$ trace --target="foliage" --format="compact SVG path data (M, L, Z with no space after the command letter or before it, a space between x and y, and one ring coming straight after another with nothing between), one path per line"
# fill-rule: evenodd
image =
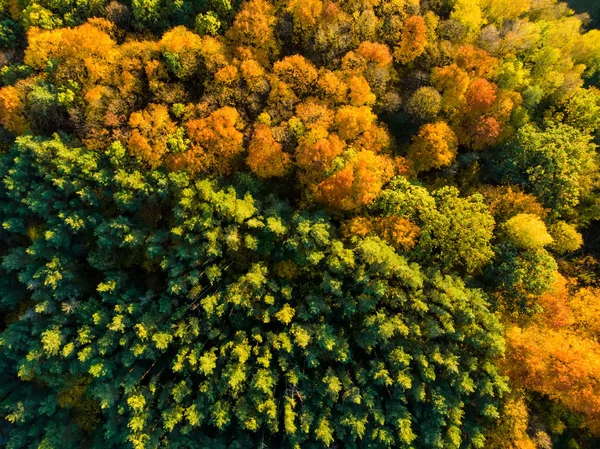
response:
M600 191L597 146L600 135L600 32L588 18L556 0L380 0L376 1L266 0L0 0L0 446L12 448L308 448L597 448L600 444L597 373Z
M503 350L498 321L487 307L483 294L455 277L427 271L405 259L377 237L356 238L346 244L336 238L335 225L322 216L293 210L287 203L239 188L220 188L214 181L194 180L184 174L140 173L122 157L123 149L115 145L106 156L54 139L46 140L22 137L2 159L2 240L11 244L2 261L2 309L28 304L2 334L2 379L3 409L14 426L8 447L40 444L76 447L84 440L89 447L155 447L166 444L182 448L199 442L224 447L256 447L262 442L279 447L329 447L332 443L354 446L458 448L462 443L482 446L482 425L497 414L498 397L507 387L491 363ZM90 414L73 396L89 399L100 426L90 423L71 426ZM17 384L29 391L25 409L22 397L10 392Z

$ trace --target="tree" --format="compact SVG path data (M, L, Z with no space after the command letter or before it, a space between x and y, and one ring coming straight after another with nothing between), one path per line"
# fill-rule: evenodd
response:
M168 68L176 76L183 79L198 75L201 67L201 48L203 43L200 37L196 34L189 31L184 27L180 26L174 28L163 35L159 43L161 49Z
M567 125L548 123L545 129L540 129L531 124L526 125L519 129L513 141L507 144L502 152L503 163L498 161L497 165L502 179L519 183L536 196L556 216L572 213L582 197L593 187L593 174L597 168L595 157L595 147L589 136Z
M496 101L497 95L497 88L495 84L491 83L484 79L480 78L472 80L466 93L466 104L469 114L481 114L489 111L492 105Z
M370 108L366 106L354 107L356 106L344 106L337 109L335 120L339 136L343 139L348 140L354 140L361 134L369 129L375 121L376 117L372 112Z
M219 173L228 173L232 171L237 158L243 151L243 134L237 129L241 126L241 119L237 110L231 107L223 107L213 112L207 117L188 121L185 125L192 144L190 151L191 159L187 159L185 154L181 157L175 158L176 163L181 160L185 167L193 171L213 170Z
M497 413L498 399L507 389L492 363L503 352L499 322L488 309L483 294L451 276L423 270L376 237L357 238L350 242L337 241L335 224L317 213L298 212L274 196L259 198L241 186L221 188L216 182L156 171L141 172L120 158L116 147L106 154L68 146L57 138L47 140L21 136L9 153L2 155L0 221L7 223L0 230L3 243L2 289L8 280L25 287L2 293L1 310L28 303L17 320L3 329L0 355L3 407L12 423L11 444L59 444L63 447L151 447L162 444L177 446L256 447L265 439L279 447L365 444L380 447L411 446L417 438L428 447L455 447L482 442L482 426ZM78 425L80 398L90 399L97 421ZM434 396L444 407L432 407L429 398ZM42 226L43 233L28 232L30 226ZM36 326L26 326L32 314ZM52 406L53 414L41 413Z
M541 219L535 215L522 213L514 216L504 223L504 230L511 241L519 248L529 250L533 250L545 247L554 242L553 239L548 232L545 225Z
M480 271L491 261L493 254L491 243L494 229L494 220L479 194L461 198L457 189L450 187L445 187L430 194L425 188L412 184L406 178L396 177L381 193L371 208L372 213L384 216L395 216L407 219L419 227L419 236L412 255L419 262L440 267L443 271L459 271L473 273Z
M455 3L450 17L465 27L468 36L471 40L474 35L478 34L480 29L485 22L482 9L478 1L474 0L457 0Z
M133 130L128 140L128 147L131 153L139 158L153 168L163 164L166 155L169 151L169 137L175 133L176 129L176 125L170 118L168 109L162 105L150 104L146 110L133 113L129 119L129 124Z
M433 69L432 74L432 81L435 87L443 93L442 98L442 108L448 112L460 106L464 101L464 96L469 86L470 79L466 71L454 64L447 66Z
M335 210L353 210L369 204L376 198L382 188L394 175L390 160L386 157L378 155L370 151L361 151L349 157L349 159L341 169L329 176L317 186L317 198L326 205Z
M24 90L28 84L21 81L17 86L7 86L0 89L0 124L8 130L16 134L22 134L26 132L29 127L29 125L24 115Z
M280 80L286 83L299 95L304 95L312 91L317 80L318 73L315 67L306 59L299 55L295 55L284 58L273 65L273 70Z
M268 63L272 57L276 55L278 51L274 34L274 27L276 19L273 13L273 7L267 2L263 0L251 0L243 4L226 36L231 43L234 50L241 59L254 59L264 65Z
M277 177L283 176L286 172L290 164L290 156L282 151L281 146L273 137L271 130L267 125L260 124L255 127L251 141L248 147L248 156L246 161L253 173L262 178Z
M403 24L402 34L399 47L395 48L395 56L401 63L406 64L412 61L423 53L427 44L427 29L425 21L421 16L411 16Z
M441 106L442 98L438 90L432 87L421 87L412 95L408 103L407 108L409 113L424 121L433 121L441 111Z
M550 226L548 230L553 239L552 250L559 254L563 254L576 251L583 245L583 236L578 232L574 226L563 221L558 221Z
M424 125L420 128L419 133L413 140L409 148L407 156L413 167L417 172L429 170L433 168L440 168L452 164L456 158L457 150L457 139L455 135L448 125L442 121L431 124Z
M315 182L323 178L325 174L330 168L335 158L341 155L344 151L346 146L344 141L340 139L338 135L334 133L328 133L322 128L315 128L300 138L295 153L295 158L297 166L305 172L306 179L310 182Z

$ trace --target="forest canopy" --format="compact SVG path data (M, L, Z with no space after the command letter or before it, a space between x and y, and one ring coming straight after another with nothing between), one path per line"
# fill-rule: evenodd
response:
M214 0L203 2L188 0L0 0L0 445L12 449L290 448L593 449L600 445L600 279L598 235L600 231L600 31L594 17L554 0Z

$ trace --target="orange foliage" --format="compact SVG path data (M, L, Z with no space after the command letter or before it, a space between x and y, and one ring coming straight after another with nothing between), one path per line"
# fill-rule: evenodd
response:
M355 235L362 237L373 234L385 240L394 247L405 251L410 249L414 246L419 235L419 227L407 219L395 216L388 216L384 217L355 217L343 223L340 230L345 237L350 238Z
M310 98L308 100L296 106L296 116L303 122L307 129L321 128L328 130L333 123L334 119L332 110L322 103Z
M347 140L352 140L358 137L362 133L366 131L375 121L376 117L368 106L357 107L351 106L344 106L339 108L336 114L335 121L340 137Z
M472 45L462 45L458 50L455 56L455 60L458 66L467 72L471 77L489 77L492 73L498 64L498 60L485 51Z
M0 89L0 124L9 131L10 131L16 134L22 134L26 132L29 126L27 120L23 114L24 110L24 105L23 90L26 86L22 80L15 86L7 86Z
M516 188L509 186L486 186L481 191L485 198L491 213L497 217L509 218L520 213L524 213L536 215L541 218L545 218L549 211L543 207L533 195L522 192Z
M368 217L355 217L347 221L343 222L340 228L340 231L343 236L347 238L351 238L353 236L357 236L364 237L373 231L372 218Z
M516 326L508 327L505 337L507 343L506 362L503 367L515 385L545 394L575 411L584 414L589 420L588 424L595 427L600 426L600 343L581 336L567 329L554 329L534 324L523 329Z
M355 140L354 145L358 150L367 150L376 153L387 151L391 145L391 139L389 133L384 127L376 125L372 125Z
M290 163L290 156L282 151L281 145L274 139L270 128L266 125L262 124L258 124L255 128L248 149L248 156L246 161L253 173L262 178L279 177L284 175L288 168Z
M407 251L413 248L419 235L420 230L419 227L407 219L395 216L389 216L385 217L380 217L374 220L374 232L383 239L390 243L393 247Z
M345 148L344 142L335 133L329 134L322 128L316 128L308 133L300 139L295 154L297 166L306 171L308 176L312 178L318 178L329 168L334 159L342 154Z
M352 210L368 204L376 198L384 184L390 180L393 175L392 162L386 157L377 155L369 151L361 151L353 156L342 169L320 183L317 187L316 195L320 201L333 209L342 210Z
M391 65L393 61L391 53L388 47L384 44L365 41L361 43L356 51L356 53L363 57L367 62L367 64L373 64L377 67L386 67Z
M215 111L205 118L191 120L186 123L187 131L193 145L192 151L198 155L203 155L203 160L195 161L194 166L189 168L195 171L200 168L205 169L211 169L222 174L230 173L233 168L234 159L243 152L243 135L238 129L240 117L236 109L229 107L224 107Z
M578 286L559 275L552 289L538 299L543 310L522 327L512 324L506 331L507 352L503 368L516 386L526 388L546 395L585 417L587 427L596 434L600 434L600 319L599 289L584 288L573 291Z
M538 299L538 304L543 308L543 313L538 315L537 318L543 321L545 325L556 329L568 326L572 321L572 314L568 304L569 292L567 288L568 281L558 273L557 279L548 291Z
M471 82L471 83L466 94L467 105L469 114L484 113L488 111L496 100L498 90L496 85L482 78L477 78Z
M348 79L348 85L350 89L349 96L349 102L352 106L356 106L371 105L375 103L376 97L371 91L370 87L366 79L362 76L353 76Z
M215 74L215 82L223 84L231 84L237 79L238 71L237 67L233 65L228 65L218 70Z
M133 113L130 117L129 124L132 128L132 132L128 141L128 145L130 152L141 159L152 167L155 167L161 164L164 156L168 151L167 140L176 131L176 124L170 120L167 107L163 105L150 104L146 110Z
M273 70L279 79L291 86L294 91L300 95L310 93L313 89L318 77L318 72L312 63L302 56L298 55L294 55L285 58L277 62L273 66Z
M497 141L501 133L501 124L493 117L482 117L479 121L474 131L471 147L476 150L480 150L488 146L494 145Z
M277 48L274 33L274 27L276 20L273 6L268 2L264 0L250 0L242 4L233 24L225 35L233 45L238 57L242 59L254 59L264 65L267 65L271 57L275 57L277 53Z
M409 63L422 54L425 49L427 42L427 27L424 19L419 16L412 16L405 21L402 31L400 46L396 48L395 55L398 60L404 64Z
M420 129L418 134L413 140L409 148L407 157L416 171L427 171L433 168L439 168L449 165L455 160L457 152L457 139L454 133L446 123L441 121L431 124L423 125Z
M573 321L571 327L580 333L596 341L600 341L600 289L588 288L582 288L569 298L568 306L572 313Z

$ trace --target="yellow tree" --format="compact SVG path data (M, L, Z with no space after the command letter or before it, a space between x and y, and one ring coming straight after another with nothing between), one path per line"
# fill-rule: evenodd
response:
M402 32L400 44L395 50L395 55L398 60L404 64L409 63L419 56L424 52L427 42L427 28L425 20L419 16L412 16L405 21Z
M407 158L416 172L427 171L434 168L440 168L449 165L454 162L457 152L457 139L454 133L445 122L441 121L431 124L423 125L409 146Z

